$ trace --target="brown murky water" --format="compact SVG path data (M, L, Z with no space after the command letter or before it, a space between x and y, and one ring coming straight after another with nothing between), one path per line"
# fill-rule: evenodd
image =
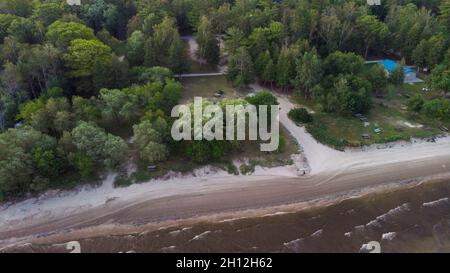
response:
M143 252L361 252L362 245L372 241L379 241L382 252L450 252L450 181L425 184L410 188L368 195L364 197L346 200L331 206L306 210L294 213L270 215L262 217L231 220L214 223L201 223L190 226L173 227L137 235L117 236L109 236L80 240L81 252L124 252L128 251ZM63 245L26 245L13 250L22 252L68 252Z

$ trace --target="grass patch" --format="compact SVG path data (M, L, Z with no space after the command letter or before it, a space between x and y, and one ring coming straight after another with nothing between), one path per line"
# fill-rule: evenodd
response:
M291 155L299 153L299 147L296 141L284 127L280 125L280 141L279 150L271 152L262 152L260 149L260 141L245 141L241 142L238 148L224 157L221 162L212 164L226 171L230 174L238 175L240 173L244 175L253 173L256 166L267 167L275 167L287 165L292 165L293 161ZM243 164L238 168L232 163L235 158L244 158L248 160L248 164Z
M210 76L206 77L184 78L181 81L183 87L182 98L182 102L185 103L189 101L192 101L195 96L199 97L206 98L212 101L218 101L224 98L229 98L233 99L241 97L246 94L246 92L239 90L231 85L232 84L227 81L225 76ZM223 91L223 95L217 99L214 95L220 91Z
M202 64L194 60L190 59L188 60L189 68L189 72L192 73L215 73L219 72L219 70L217 66L208 64Z
M315 119L317 120L313 123L306 126L307 131L318 141L320 142L336 148L341 149L349 144L347 140L339 137L338 134L332 135L330 132L329 126L328 126L317 119Z
M327 113L321 112L319 107L309 100L305 101L303 97L293 97L297 102L308 107L316 112L313 116L315 121L305 127L311 135L320 142L341 150L347 147L357 147L380 143L386 143L401 140L408 140L412 138L427 138L436 136L443 133L438 129L442 122L428 118L423 115L410 113L406 109L406 103L408 98L419 92L427 96L432 97L437 95L431 92L427 93L421 91L423 84L417 84L413 85L405 84L401 87L389 86L384 98L373 98L373 106L369 114L367 114L368 124L364 124L360 119L350 115L346 116L338 115L334 113ZM375 128L380 128L383 130L378 134L374 132ZM363 139L362 134L368 134L371 139Z
M271 152L261 152L259 143L251 143L251 145L244 145L243 149L239 156L242 157L242 155L249 159L249 161L253 161L257 162L259 166L264 167L274 167L292 164L291 155L299 153L299 147L295 139L290 135L289 131L280 124L280 141L279 150Z

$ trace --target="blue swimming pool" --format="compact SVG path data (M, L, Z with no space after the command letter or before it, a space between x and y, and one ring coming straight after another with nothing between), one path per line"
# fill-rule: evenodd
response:
M398 64L399 63L395 61L390 59L383 59L385 60L381 60L380 62L389 73L391 73L397 68ZM405 74L410 73L416 73L409 67L404 67L404 72Z

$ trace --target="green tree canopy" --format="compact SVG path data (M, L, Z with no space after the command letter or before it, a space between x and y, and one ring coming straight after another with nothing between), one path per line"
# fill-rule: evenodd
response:
M93 40L76 39L71 42L67 53L63 57L67 70L68 70L67 75L72 78L85 77L92 76L95 71L93 71L94 64L100 65L104 65L108 64L111 60L111 56L112 52L111 48L99 41Z
M96 39L96 38L92 29L80 23L76 22L67 22L58 20L51 24L48 28L46 35L46 39L53 44L59 48L65 48L69 46L73 40L77 39L92 40Z

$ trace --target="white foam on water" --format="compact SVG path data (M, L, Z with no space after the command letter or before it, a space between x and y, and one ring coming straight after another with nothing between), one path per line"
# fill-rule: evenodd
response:
M202 233L193 237L190 241L193 241L202 239L207 235L212 232L210 231L206 231Z
M312 234L310 236L315 238L320 237L321 237L323 233L323 229L320 229L316 231Z
M372 220L365 225L368 227L381 227L381 224L384 222L390 220L388 219L394 217L397 215L405 211L409 211L410 209L410 205L409 203L405 203L401 205L392 209L385 213L379 216L378 216L373 220Z
M434 201L422 203L423 207L435 207L440 205L444 203L449 203L449 198L448 197L442 198Z
M396 237L397 233L395 232L390 232L382 234L382 240L388 240L388 241L392 240Z
M299 238L285 243L283 244L285 248L289 249L290 250L298 252L302 243L304 242L304 238Z

